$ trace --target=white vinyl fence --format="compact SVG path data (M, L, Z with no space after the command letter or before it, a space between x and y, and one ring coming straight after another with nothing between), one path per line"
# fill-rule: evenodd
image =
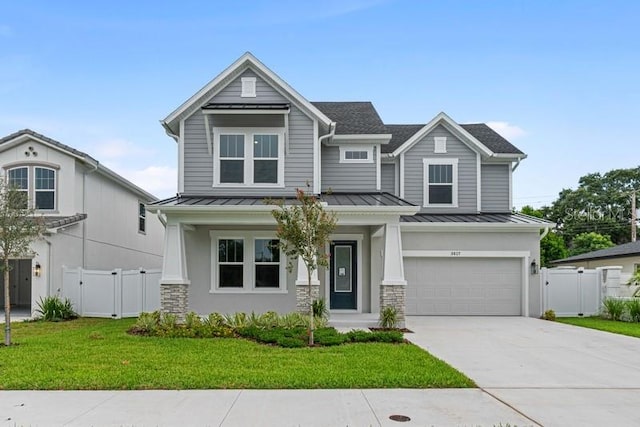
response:
M595 269L573 268L565 268L541 269L541 274L543 298L543 312L552 309L558 317L589 316L598 314L601 310L603 300L607 297L621 297L620 286L620 267L603 267Z
M161 270L157 269L149 270L142 269L136 270L124 270L118 269L110 271L86 270L79 268L71 268L63 267L63 277L62 298L69 298L72 302L75 310L79 315L89 317L104 317L113 318L136 317L142 312L156 311L160 308L160 283Z

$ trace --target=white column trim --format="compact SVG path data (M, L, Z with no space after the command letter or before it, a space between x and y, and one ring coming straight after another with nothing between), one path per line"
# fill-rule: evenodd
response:
M376 145L373 147L376 158L376 190L379 191L381 190L381 149L380 145Z
M404 181L405 177L404 162L405 164L404 153L400 153L399 168L399 197L403 199L405 198L405 183Z
M185 252L183 224L179 223L166 224L165 231L165 241L161 284L190 284L188 277L187 266Z
M185 190L184 181L184 170L185 166L184 157L184 151L185 135L184 137L185 129L185 123L184 119L179 122L179 151L178 155L179 159L178 182L178 192L182 194Z
M297 275L295 283L296 286L307 286L309 285L308 281L306 265L301 257L298 257L297 268ZM312 272L311 279L311 285L321 285L318 277L318 268Z
M400 223L388 223L385 225L384 242L384 247L383 274L382 285L394 285L405 286L407 283L404 276L404 271L402 245Z

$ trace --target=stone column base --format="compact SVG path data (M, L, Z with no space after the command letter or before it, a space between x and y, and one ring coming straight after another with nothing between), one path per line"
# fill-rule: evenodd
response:
M296 285L296 311L302 314L310 314L309 289L309 285ZM319 284L311 284L311 290L312 296L314 301L319 298L319 293L320 288Z
M184 320L186 314L188 309L188 284L161 284L160 289L161 311L164 313L168 313L175 314L179 320Z
M396 309L398 325L397 326L401 328L405 327L405 308L406 286L400 285L380 285L380 311L389 306L393 307Z

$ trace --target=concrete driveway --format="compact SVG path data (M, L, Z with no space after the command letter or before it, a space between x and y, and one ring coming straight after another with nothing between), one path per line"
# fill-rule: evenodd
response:
M516 317L408 317L407 326L415 333L406 335L413 342L468 375L488 394L510 406L534 422L546 426L563 425L599 426L603 425L628 426L640 426L640 412L636 409L640 398L640 339L530 318Z

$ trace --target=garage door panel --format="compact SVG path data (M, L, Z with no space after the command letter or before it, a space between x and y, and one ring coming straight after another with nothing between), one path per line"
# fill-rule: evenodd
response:
M404 258L405 276L407 283L406 314L427 315L521 315L522 280L521 273L521 260L516 258L495 259L491 258Z

